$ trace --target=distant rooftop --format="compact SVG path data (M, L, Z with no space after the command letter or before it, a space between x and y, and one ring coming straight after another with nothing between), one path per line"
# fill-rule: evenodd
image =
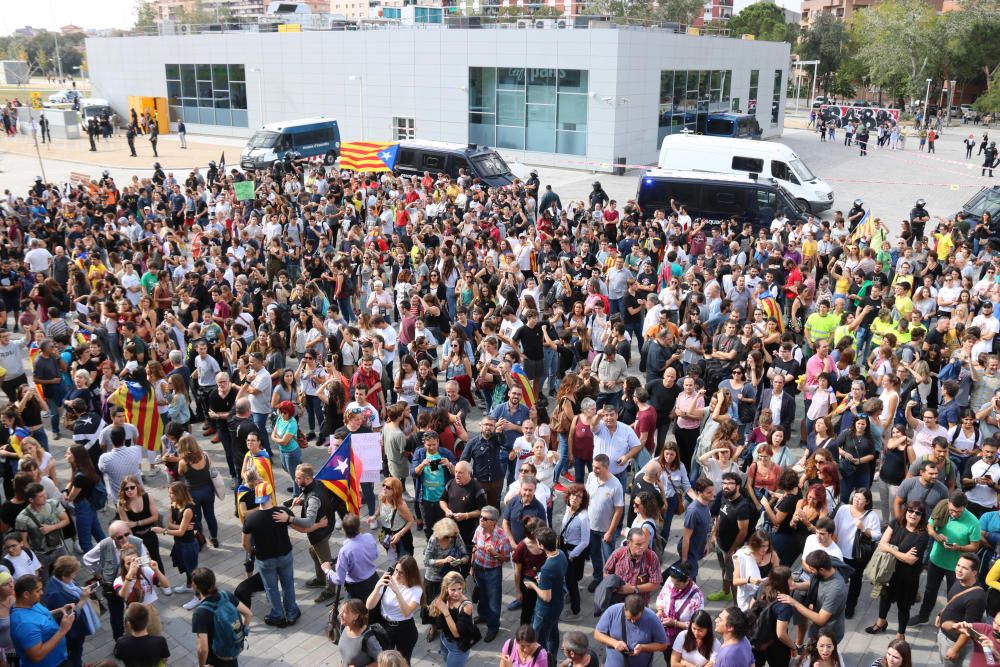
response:
M259 21L247 22L230 22L198 25L173 23L165 21L147 29L117 32L106 37L157 36L180 36L214 34L338 31L472 29L507 30L543 30L596 29L642 30L710 37L730 37L728 28L698 28L678 23L663 22L657 23L597 16L578 15L570 17L546 18L448 15L439 23L408 23L390 19L374 19L348 20L329 14L314 14L302 17L302 24L291 21L275 21L273 17L261 17Z

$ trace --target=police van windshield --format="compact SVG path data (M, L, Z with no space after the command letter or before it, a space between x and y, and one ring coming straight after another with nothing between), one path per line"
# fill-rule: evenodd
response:
M276 143L280 135L276 132L270 131L258 131L253 135L247 145L252 148L272 148Z
M495 153L486 153L486 154L475 156L471 158L477 172L483 177L489 178L504 175L510 173L509 168L499 154Z
M795 159L788 162L793 170L803 182L815 180L817 178L800 159Z
M984 213L988 212L993 214L1000 209L1000 194L991 188L983 190L976 195L965 205L964 212L977 218L981 218Z

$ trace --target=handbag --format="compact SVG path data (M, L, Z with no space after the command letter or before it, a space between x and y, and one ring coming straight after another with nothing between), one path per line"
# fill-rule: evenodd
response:
M839 470L842 480L852 477L856 473L857 466L843 457L841 457L839 463ZM857 448L855 447L853 452L851 452L852 456L857 456Z
M874 539L864 534L863 529L859 528L856 531L852 551L852 559L858 563L863 565L868 563L875 551L877 545ZM861 519L862 523L867 515L872 511L868 510L863 515Z
M388 529L385 527L380 527L378 534L378 542L388 551L392 546L391 541L393 536L392 527L398 511L399 510L394 508L389 521L389 525Z
M209 475L213 486L216 497L221 500L225 498L226 489L224 480L218 470L213 467L210 467Z
M464 652L468 651L483 638L481 632L474 622L470 615L461 613L461 609L467 603L471 605L471 602L464 601L459 608L459 612L456 619L456 626L460 634L458 641L459 648Z

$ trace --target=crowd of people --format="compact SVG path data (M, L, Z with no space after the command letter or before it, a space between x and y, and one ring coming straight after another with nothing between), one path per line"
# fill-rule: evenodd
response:
M775 221L767 228L692 220L678 201L666 212L618 205L597 182L586 200L565 202L535 174L504 189L487 189L467 174L358 174L284 160L255 178L253 199L235 198L239 170L136 175L120 183L107 172L83 186L36 182L29 192L5 195L0 260L0 385L9 402L0 412L1 529L0 649L7 664L81 666L88 639L108 625L116 644L106 664L159 665L171 655L159 612L176 593L190 617L199 665L235 665L244 648L256 592L258 616L279 634L315 607L303 598L333 604L329 632L345 665L406 665L423 642L449 667L464 666L474 651L498 651L503 667L648 666L662 653L670 667L842 666L846 621L869 608L860 599L869 584L879 600L867 633L885 634L895 605L895 637L874 665L912 667L909 628L933 621L944 664L996 664L1000 624L981 621L1000 610L997 432L1000 428L999 254L991 241L991 220L932 218L921 199L894 239L862 235L863 202L833 220ZM322 464L354 435L380 433L384 462L376 481L362 481L358 499L317 477ZM245 576L230 592L200 558L222 547L245 554ZM224 545L217 512L230 491L243 538ZM501 628L503 608L520 616L514 627ZM706 573L718 572L720 589L705 592Z

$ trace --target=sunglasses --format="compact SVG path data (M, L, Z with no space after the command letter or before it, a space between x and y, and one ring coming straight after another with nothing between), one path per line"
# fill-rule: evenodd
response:
M919 516L923 516L924 515L924 511L917 509L909 509L905 512L908 514L911 514Z
M114 536L114 540L116 541L120 541L127 538L127 537L131 536L131 532L127 533L121 534Z
M134 485L129 485L131 486L126 486L122 488L126 491L137 490L138 487Z

